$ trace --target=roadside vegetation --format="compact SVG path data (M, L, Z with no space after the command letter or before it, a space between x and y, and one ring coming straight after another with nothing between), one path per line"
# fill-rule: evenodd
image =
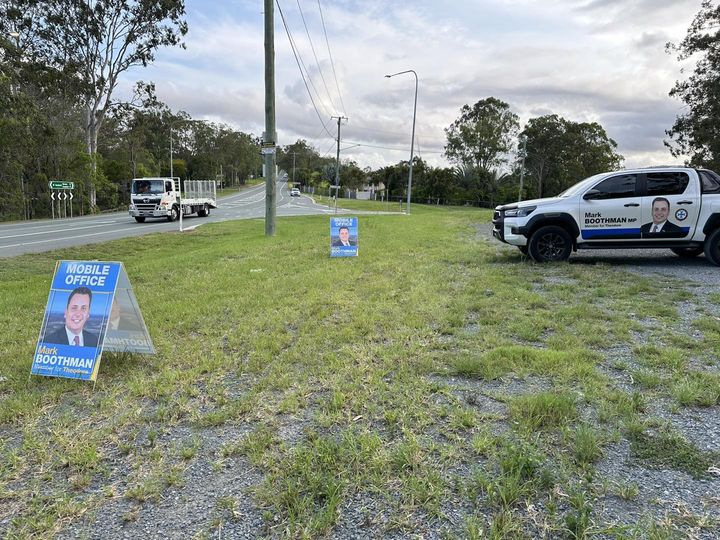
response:
M669 277L635 275L608 265L577 262L540 266L488 237L488 211L413 206L411 215L359 215L359 258L330 260L327 216L278 219L277 237L266 239L262 220L205 225L191 232L167 234L0 260L0 311L3 325L0 370L0 535L10 538L89 536L101 528L108 539L164 526L187 537L214 538L251 522L256 536L304 538L322 537L537 538L710 538L718 531L720 457L692 427L705 418L716 439L720 394L718 302ZM156 356L105 353L96 385L28 376L54 266L57 259L123 260L158 352ZM165 500L188 505L174 520ZM380 203L355 201L354 209L385 210ZM203 508L187 524L189 508Z

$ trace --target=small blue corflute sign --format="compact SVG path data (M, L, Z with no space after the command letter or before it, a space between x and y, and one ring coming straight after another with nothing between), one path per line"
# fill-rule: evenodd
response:
M358 219L355 217L332 217L330 221L331 253L331 257L350 257L358 255Z
M55 271L31 371L32 374L55 377L61 377L95 381L100 362L102 347L115 290L122 267L122 263L89 261L58 261Z

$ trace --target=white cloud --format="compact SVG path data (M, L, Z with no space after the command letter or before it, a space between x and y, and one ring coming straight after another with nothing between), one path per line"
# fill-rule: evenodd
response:
M697 0L545 0L458 1L451 4L422 0L407 4L384 0L323 2L323 13L345 109L340 105L316 2L300 1L326 83L322 83L296 3L281 1L287 21L320 96L313 96L329 133L324 131L305 89L279 15L276 9L276 91L279 144L288 144L305 137L322 152L332 147L336 124L327 117L341 113L350 118L342 128L343 140L393 148L386 150L365 146L348 148L342 156L373 167L392 164L408 158L415 82L411 74L388 79L383 75L414 68L419 77L416 142L425 159L436 165L446 164L439 153L445 142L443 129L453 122L462 106L492 95L508 102L523 122L536 115L555 113L575 121L598 121L619 144L618 151L626 156L626 164L641 165L675 161L663 146L664 130L671 126L681 104L666 95L680 74L680 64L663 50L667 41L680 41L699 6ZM156 63L145 71L134 71L130 76L155 81L159 98L175 109L186 109L192 116L211 118L260 135L264 125L264 65L262 1L246 0L231 2L187 0L190 27L186 48L159 51Z

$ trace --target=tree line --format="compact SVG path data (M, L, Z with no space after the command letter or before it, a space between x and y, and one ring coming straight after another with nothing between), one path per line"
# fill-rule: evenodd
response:
M147 66L160 47L182 47L187 28L183 0L146 1L142 0L0 0L0 219L42 218L51 215L49 180L73 181L75 215L120 207L126 203L128 182L132 177L174 175L186 179L214 179L227 186L236 186L262 174L259 137L222 124L195 120L182 110L174 112L157 98L153 83L137 82L132 100L120 101L115 96L119 78L131 68ZM585 176L620 167L624 158L616 152L617 145L598 122L578 122L553 114L531 118L523 127L509 104L492 96L462 107L458 117L446 130L444 154L451 167L433 167L417 156L413 163L413 201L430 203L487 205L557 194ZM685 102L686 108L667 132L666 144L674 157L686 157L689 165L720 169L720 58L718 54L720 10L711 0L705 0L682 42L666 46L680 60L698 57L693 74L674 85L669 94ZM335 183L335 158L323 156L304 139L278 149L278 164L296 184L323 190ZM384 187L383 197L405 199L409 164L406 160L376 169L362 168L352 160L341 161L340 184L349 190Z

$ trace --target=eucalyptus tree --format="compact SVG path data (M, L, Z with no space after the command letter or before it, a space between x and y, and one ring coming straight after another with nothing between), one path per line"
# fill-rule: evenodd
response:
M687 112L678 116L673 125L666 133L671 139L665 142L674 157L688 156L691 165L708 167L716 170L720 169L720 89L720 7L710 0L703 0L699 11L692 22L684 39L678 44L668 44L667 51L677 53L678 60L684 61L692 57L698 57L693 72L687 79L677 81L669 94L685 102Z
M507 160L508 155L513 147L514 141L519 127L518 116L510 110L510 105L494 97L480 100L471 107L465 104L462 108L460 116L445 130L447 141L445 148L445 156L453 163L459 166L474 167L489 173L491 169L502 166Z
M146 66L153 61L157 49L167 46L183 46L182 37L187 33L187 24L184 19L185 9L184 0L13 0L4 11L0 23L2 29L21 33L27 44L27 54L59 72L71 86L84 110L83 128L86 147L92 163L93 171L97 170L96 154L98 146L98 136L108 112L116 105L115 92L121 75L133 67ZM91 207L96 203L95 188L91 179L89 187Z
M607 134L599 123L579 123L567 120L555 114L529 119L520 137L525 139L526 154L524 165L532 188L528 190L538 197L555 195L585 177L601 172L616 169L624 158L615 152L617 145Z

